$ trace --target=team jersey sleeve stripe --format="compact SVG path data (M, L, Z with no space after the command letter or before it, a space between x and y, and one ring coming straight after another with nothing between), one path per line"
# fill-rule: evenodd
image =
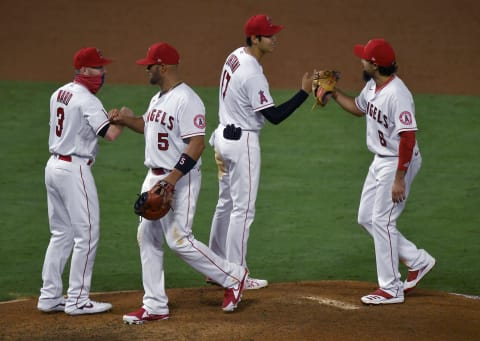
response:
M102 123L97 129L96 131L95 132L97 136L99 132L108 124L109 124L109 120L108 119L103 122Z
M415 127L411 128L403 128L396 131L396 134L399 134L403 132L412 131L417 131L419 130Z
M274 103L269 103L269 104L262 106L253 109L255 112L260 111L267 108L274 106Z
M186 135L181 135L182 139L189 138L195 136L204 136L205 134L205 132L194 132L196 133L184 134Z

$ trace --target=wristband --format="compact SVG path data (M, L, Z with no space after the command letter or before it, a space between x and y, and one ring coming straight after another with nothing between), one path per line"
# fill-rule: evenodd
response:
M191 158L188 154L184 153L182 153L179 160L175 166L174 168L178 169L181 172L185 175L186 174L194 167L197 161Z

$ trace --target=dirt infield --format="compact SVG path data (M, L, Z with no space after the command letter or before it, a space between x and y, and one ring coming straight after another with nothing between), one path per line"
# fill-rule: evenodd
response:
M342 71L341 88L357 92L362 86L360 64L352 52L353 45L381 35L389 40L397 51L399 73L414 93L480 95L480 70L474 63L480 54L478 14L480 10L480 2L476 0L459 0L452 2L406 0L397 2L367 0L359 1L319 2L314 0L292 1L225 0L184 1L124 0L81 0L7 1L0 3L1 79L66 82L72 78L71 59L75 51L82 46L99 46L106 56L114 58L116 62L108 66L108 82L147 84L145 72L133 62L143 56L151 43L162 40L172 43L180 51L184 80L194 86L217 86L220 69L226 55L244 42L242 29L246 18L255 13L269 13L275 22L287 26L279 36L277 51L263 59L264 69L272 88L295 88L299 85L302 74L315 68L335 68ZM135 326L122 325L121 318L124 313L137 309L141 303L142 292L115 293L92 295L93 299L113 302L113 312L92 316L70 317L62 313L46 314L36 311L36 298L0 304L0 340L140 340L145 339L168 340L385 340L474 340L480 333L480 300L438 292L418 289L409 296L404 304L378 307L363 307L358 298L376 288L372 283L318 281L320 282L276 283L263 290L246 292L237 312L225 315L221 310L222 291L214 287L168 290L172 319Z
M143 325L126 325L122 323L122 314L139 308L142 292L132 292L92 295L92 299L110 301L114 306L111 312L97 315L72 317L62 313L42 313L36 310L36 299L0 304L1 327L0 340L197 340L412 340L477 340L480 332L480 300L420 289L413 292L408 296L405 303L378 307L361 305L359 297L373 289L376 285L359 282L331 281L316 282L278 283L264 289L246 292L236 312L229 314L222 312L220 308L223 290L212 286L201 288L166 290L170 300L170 311L172 315L171 320L150 322Z

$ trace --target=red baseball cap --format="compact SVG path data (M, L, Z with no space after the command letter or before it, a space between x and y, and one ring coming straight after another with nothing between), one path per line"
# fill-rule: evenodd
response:
M269 16L263 14L259 14L251 17L246 23L244 27L245 35L248 37L253 35L264 36L271 36L276 34L281 31L285 27L282 25L273 25Z
M380 66L385 67L391 66L395 61L395 53L392 47L388 42L381 38L378 38L367 41L369 42L365 45L355 45L354 50L355 55L365 60L370 61Z
M104 58L100 50L94 47L88 47L78 50L75 54L73 60L74 68L78 70L82 67L97 67L101 66L106 65L113 61L110 59Z
M147 56L144 58L136 61L137 64L142 65L160 64L173 65L179 64L180 57L178 51L172 46L167 43L163 42L159 42L150 46L147 52Z

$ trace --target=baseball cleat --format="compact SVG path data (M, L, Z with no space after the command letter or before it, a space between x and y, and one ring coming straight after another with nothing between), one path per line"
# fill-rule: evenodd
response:
M404 298L403 296L399 296L395 297L391 295L380 289L377 289L376 291L368 295L362 297L361 299L362 303L369 305L394 304L397 303L402 303L404 302Z
M134 312L128 313L123 316L123 319L124 323L129 324L141 324L147 321L164 320L169 319L169 314L151 314L146 310L143 307L138 310Z
M48 308L44 308L38 307L39 310L46 313L55 312L64 312L65 310L65 305L64 303L60 303L52 307Z
M80 307L73 306L73 309L72 307L68 308L65 309L65 313L72 316L76 315L93 314L106 312L112 309L112 304L108 303L90 301L84 305Z
M239 284L231 288L225 288L224 299L222 306L222 310L225 312L232 312L236 309L238 304L241 300L242 294L245 288L245 285L248 274L248 270L245 270L244 276Z
M263 279L257 279L249 277L247 277L245 285L245 290L254 290L264 288L268 286L268 281Z
M404 283L404 293L407 293L413 290L424 276L431 271L431 269L435 266L436 262L436 260L432 257L430 257L428 264L424 267L418 270L413 270L408 272L407 278Z

